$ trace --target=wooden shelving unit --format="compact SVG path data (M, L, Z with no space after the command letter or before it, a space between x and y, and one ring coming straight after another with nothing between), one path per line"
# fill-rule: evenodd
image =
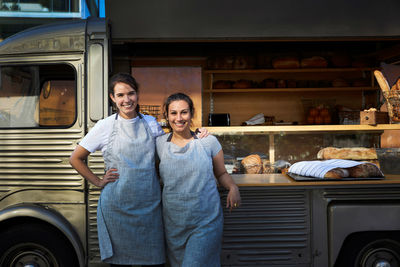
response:
M236 70L204 70L205 80L203 91L205 99L209 98L209 113L231 113L231 117L238 118L232 125L237 125L246 118L261 112L260 108L267 109L266 115L273 115L284 116L288 117L292 114L291 118L297 120L304 111L301 107L301 98L304 94L308 98L313 97L317 98L322 97L330 98L334 97L350 105L356 98L360 109L365 101L364 94L373 94L379 90L372 72L377 68L298 68L300 69L258 69ZM269 135L269 152L270 162L275 162L275 135L318 134L330 133L334 134L371 133L381 134L386 130L400 130L400 124L360 125L302 125L300 120L298 125L239 126L221 127L206 127L213 135ZM366 86L356 87L352 86L340 87L328 87L266 88L224 89L213 89L213 83L218 80L226 80L253 79L257 81L267 78L302 80L326 80L342 76L350 78L365 78L369 81ZM242 113L247 113L245 117Z

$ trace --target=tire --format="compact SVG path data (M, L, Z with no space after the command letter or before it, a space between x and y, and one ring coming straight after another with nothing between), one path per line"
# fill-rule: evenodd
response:
M364 233L360 234L356 234L346 241L342 248L338 259L335 265L337 267L400 267L400 244L396 239L392 239L393 235L392 236L379 233Z
M14 267L21 266L59 267L64 267L79 266L76 255L71 245L65 237L59 232L50 226L34 223L28 224L14 226L0 233L0 266Z

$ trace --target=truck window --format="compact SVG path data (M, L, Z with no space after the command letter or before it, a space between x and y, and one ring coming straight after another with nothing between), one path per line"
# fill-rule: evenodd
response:
M76 113L76 87L75 74L71 66L65 65L43 65L39 66L0 66L0 128L26 128L49 127L66 127L71 125L75 121Z

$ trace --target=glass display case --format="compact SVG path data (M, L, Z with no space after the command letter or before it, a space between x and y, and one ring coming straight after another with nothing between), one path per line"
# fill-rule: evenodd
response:
M208 127L209 131L217 137L222 146L224 152L225 162L227 169L230 174L244 174L245 171L241 163L242 159L250 155L255 154L259 155L264 165L263 174L274 173L279 173L282 166L288 165L300 161L318 160L318 152L322 149L327 147L352 148L356 147L375 148L378 158L373 162L379 165L384 173L396 174L400 174L400 168L394 163L400 159L400 149L392 148L381 148L380 141L380 137L384 130L393 129L397 129L400 125L389 124L375 126L365 125L305 126L254 126L232 127Z

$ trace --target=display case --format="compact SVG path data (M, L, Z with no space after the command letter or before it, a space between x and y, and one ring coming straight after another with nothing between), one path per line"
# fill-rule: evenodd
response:
M220 127L206 127L210 132L218 138L222 145L228 166L228 170L232 170L233 166L242 158L254 153L258 153L272 164L279 160L284 160L290 163L302 160L312 160L316 159L317 154L320 149L331 146L336 147L363 147L380 148L380 136L386 130L400 130L400 124L379 124L375 126L371 125L301 125L279 126L242 126Z

